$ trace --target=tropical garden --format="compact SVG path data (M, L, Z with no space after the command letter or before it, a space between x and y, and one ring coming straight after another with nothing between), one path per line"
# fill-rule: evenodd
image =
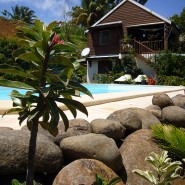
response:
M35 13L27 7L21 6L12 7L12 12L5 10L2 13L2 19L6 21L21 21L21 25L16 28L18 36L6 37L2 35L0 38L0 85L2 86L28 90L25 94L21 94L16 90L12 91L11 96L13 103L13 108L4 113L6 114L14 112L18 112L20 125L25 120L27 120L27 125L31 132L30 137L26 185L33 185L34 181L34 164L38 127L39 125L53 135L56 136L58 132L57 128L59 119L62 119L66 130L68 127L68 119L64 112L57 106L57 102L65 104L75 118L78 110L87 115L88 113L84 105L77 101L73 100L72 96L80 96L80 91L92 97L91 93L79 83L85 81L82 77L86 71L77 61L80 57L81 50L86 46L86 38L83 32L100 18L114 7L122 1L106 0L95 1L81 0L81 6L72 7L70 14L71 20L63 22L53 22L47 25L37 19ZM183 145L185 141L185 137L184 130L173 126L160 125L152 127L154 140L165 150L161 155L153 153L146 159L154 168L157 171L156 176L147 171L135 170L133 172L146 179L152 184L161 185L169 184L173 180L180 177L179 171L183 169L185 154ZM181 41L179 41L178 52L168 51L161 52L158 56L155 64L151 64L156 69L158 77L158 84L165 85L185 85L185 56L179 55L185 51L184 41L185 33L185 8L180 15L174 15L171 18L177 25L181 31ZM126 57L125 60L127 65L113 63L113 69L107 72L107 76L100 77L100 82L111 83L124 71L128 73L136 75L138 72L131 53L131 55ZM96 184L108 185L115 184L121 180L116 178L109 182L103 177L97 175ZM145 4L148 0L138 0L139 3ZM20 184L16 179L13 182L14 185ZM169 159L166 150L171 154ZM173 163L170 159L173 158ZM162 181L162 176L165 176Z

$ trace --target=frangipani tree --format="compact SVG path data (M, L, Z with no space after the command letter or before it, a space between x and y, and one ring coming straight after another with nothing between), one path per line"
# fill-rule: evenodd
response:
M28 165L26 183L28 185L33 185L34 173L34 160L36 149L36 142L39 123L44 129L47 129L53 136L57 135L57 127L60 117L62 118L67 130L68 124L68 119L64 112L58 107L57 102L65 104L76 118L77 113L77 109L87 115L88 115L87 111L84 105L79 102L72 99L72 96L79 96L79 92L82 92L90 96L92 96L90 92L85 87L80 84L70 81L74 68L72 61L74 61L74 56L77 51L74 45L70 43L66 43L57 35L53 31L59 23L57 22L52 22L47 26L37 19L34 26L17 27L18 35L24 43L25 47L16 50L13 54L16 60L20 59L30 64L31 70L26 72L17 67L6 65L0 65L0 72L15 75L23 78L19 81L11 81L4 79L0 79L0 86L10 87L22 89L26 89L28 91L24 94L20 94L16 89L11 92L11 96L13 103L13 108L5 112L5 114L17 111L19 115L18 119L20 124L25 120L27 120L27 127L31 130L31 134L29 146Z

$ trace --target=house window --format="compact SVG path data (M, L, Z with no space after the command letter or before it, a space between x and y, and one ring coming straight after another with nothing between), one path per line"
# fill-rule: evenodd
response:
M109 30L103 30L105 31L100 31L99 34L99 41L100 45L106 45L111 43L111 31Z

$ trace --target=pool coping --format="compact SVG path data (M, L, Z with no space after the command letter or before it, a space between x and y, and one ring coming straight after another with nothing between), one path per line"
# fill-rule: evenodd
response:
M93 95L93 99L90 97L86 95L81 95L81 97L74 97L73 99L83 103L83 105L87 107L97 105L113 102L125 100L132 99L140 97L150 96L159 93L165 93L174 92L182 90L185 90L185 87L183 86L162 86L162 88L157 90L155 89L144 91L126 92L109 93L99 94L95 94ZM3 115L5 111L6 111L11 108L12 108L12 101L10 100L0 100L0 115ZM64 105L60 103L57 103L58 106L63 110L68 110L68 108ZM14 114L16 114L15 112Z

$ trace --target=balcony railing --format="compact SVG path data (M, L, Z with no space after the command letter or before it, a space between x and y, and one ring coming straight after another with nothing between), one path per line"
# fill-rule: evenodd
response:
M160 51L164 49L164 45L162 40L158 40L154 41L143 41L140 43L146 46L154 51Z
M134 39L132 40L131 40L129 44L124 42L124 40L121 40L120 43L120 52L122 53L126 53L129 49L131 46L137 54L143 54L154 53L158 51L160 51L164 49L163 41L162 40L150 41L145 41L139 42L141 41L137 41Z

